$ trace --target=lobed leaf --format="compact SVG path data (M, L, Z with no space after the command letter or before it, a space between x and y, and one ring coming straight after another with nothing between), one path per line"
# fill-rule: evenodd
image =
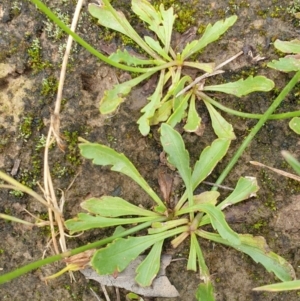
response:
M135 65L133 66L142 65L151 65L155 64L155 61L153 60L142 59L135 56L129 53L126 49L122 51L123 50L118 49L117 52L113 53L109 56L110 59L118 63L125 63L128 65Z
M107 196L103 196L100 198L91 198L81 203L81 207L91 213L99 215L105 217L116 217L129 215L148 216L158 216L157 213L144 209L134 205L119 197Z
M122 12L117 12L122 21L123 22L119 22L109 9L103 4L100 6L94 3L90 3L92 4L89 4L88 9L91 15L94 17L98 19L98 23L103 26L107 28L109 28L122 33L123 34L128 36L128 33L124 27L123 24L127 23L127 26L131 26Z
M295 39L291 41L282 41L278 39L274 42L274 47L282 52L287 53L296 53L296 54L300 53L300 40L296 39Z
M147 72L135 78L130 80L114 86L111 90L105 91L103 98L100 101L100 110L101 114L110 114L114 112L118 107L125 99L125 96L130 93L131 89L150 76L156 72Z
M209 44L219 39L221 35L222 35L236 22L237 18L238 17L234 15L224 20L217 21L214 25L209 24L206 28L204 33L202 37L198 40L192 42L186 45L186 46L182 52L182 56L184 60L196 52L197 52L205 47Z
M220 235L214 233L210 233L202 230L197 230L196 234L207 239L230 246L250 256L255 262L260 263L265 267L267 271L272 272L282 281L289 281L295 278L295 272L292 266L283 258L270 250L264 238L260 236L256 237L249 234L239 234L240 244L236 245L231 242L220 237Z
M241 177L238 181L238 182L233 192L223 201L217 206L222 210L228 206L235 204L236 204L251 197L256 196L256 193L259 189L256 178L252 177Z
M161 46L159 42L148 36L145 36L144 38L147 44L155 51L165 59L168 61L172 60L171 59L168 54Z
M156 242L151 249L151 250L145 259L138 267L136 270L137 274L135 278L136 282L141 286L146 287L151 285L154 279L158 273L160 269L160 263L162 248L164 240L163 240Z
M296 71L300 70L300 62L299 58L293 57L294 56L290 56L288 57L281 58L278 60L274 60L268 63L267 66L270 68L276 69L276 70L284 72L289 72Z
M91 261L92 266L100 275L111 274L117 273L123 271L129 264L132 261L140 254L151 246L158 242L163 240L168 237L173 236L182 232L183 231L180 227L163 233L138 237L131 237L124 239L122 238L114 240L112 243L107 245L106 247L96 251Z
M159 82L157 84L156 88L154 92L148 99L150 102L140 111L144 114L138 119L137 123L139 124L139 130L143 136L145 136L149 134L150 130L150 119L154 116L155 112L160 105L160 102L162 97L164 81L165 81L165 74L163 70L160 74Z
M103 166L112 165L111 170L116 171L122 173L126 175L132 179L145 190L145 192L149 194L156 203L160 206L162 210L166 208L164 204L153 190L144 179L135 167L127 157L123 154L119 153L108 147L100 144L92 143L83 143L79 145L82 156L88 159L92 159L94 164Z
M273 89L275 85L273 81L269 79L264 76L250 76L246 79L241 79L235 82L232 82L224 84L208 86L204 86L203 91L216 91L234 95L240 97L256 91L261 91L265 92L269 91Z

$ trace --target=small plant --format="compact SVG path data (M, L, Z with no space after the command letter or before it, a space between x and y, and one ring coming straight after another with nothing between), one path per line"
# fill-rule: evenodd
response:
M145 259L137 268L135 280L140 286L150 286L160 267L160 258L164 241L172 237L171 245L175 248L189 237L190 247L187 269L195 271L199 270L201 282L196 293L197 300L206 301L215 300L210 275L203 256L200 244L203 238L232 247L247 254L283 281L294 278L293 268L282 258L269 250L264 238L245 234L238 234L232 230L226 221L222 210L229 206L240 202L254 195L258 188L255 178L240 178L233 192L223 201L218 201L220 194L215 191L207 191L197 195L192 195L195 189L212 171L216 165L225 156L230 140L227 134L219 136L212 144L204 149L192 170L190 166L189 155L180 134L167 124L161 124L161 144L168 157L169 163L176 167L184 182L186 190L174 208L169 208L166 202L162 201L147 183L126 156L104 145L91 143L83 143L79 145L82 155L86 158L93 160L93 164L102 166L111 165L111 170L125 174L137 183L153 200L156 205L152 210L139 207L119 197L105 196L86 200L80 205L90 213L79 213L76 218L66 221L66 226L72 233L97 228L115 227L122 232L121 225L149 223L148 235L115 239L104 248L96 251L91 260L91 265L100 274L114 274L122 271L139 255L148 249L152 248ZM203 229L206 224L211 224L216 232L209 232Z
M106 91L100 102L100 113L105 114L112 114L123 101L132 88L155 73L160 72L159 78L154 93L148 98L149 102L141 111L142 115L137 122L142 135L147 135L150 130L149 126L165 122L173 127L178 123L185 120L184 129L189 132L196 132L201 125L201 119L196 108L196 99L202 100L210 111L212 106L210 99L204 92L213 91L222 92L240 97L255 91L270 91L274 86L274 82L262 76L250 77L244 80L219 85L205 86L205 79L223 73L221 68L236 57L236 56L217 66L213 63L205 63L189 60L211 43L219 39L237 20L236 16L229 17L223 21L218 21L214 25L208 24L201 38L188 43L181 52L171 46L171 41L174 22L176 18L172 7L166 10L162 3L157 11L147 0L140 1L132 0L132 10L148 27L156 36L146 36L142 39L128 22L123 13L115 10L111 5L108 0L104 0L100 6L93 4L89 4L89 11L98 20L99 24L119 32L129 37L147 53L150 58L141 59L124 50L119 50L108 58L117 63L123 63L129 66L139 66L135 69L143 74L126 82L114 86L112 90ZM194 81L191 77L182 73L184 67L196 68L204 73Z

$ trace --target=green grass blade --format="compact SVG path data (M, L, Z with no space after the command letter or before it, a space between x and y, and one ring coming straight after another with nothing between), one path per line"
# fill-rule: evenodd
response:
M206 282L208 283L200 283L197 289L196 294L197 301L215 301L214 294L213 286L212 285L211 281Z
M104 228L116 226L121 225L131 224L135 224L150 221L162 221L166 219L165 217L150 217L150 216L134 218L112 218L97 216L93 216L89 214L85 213L78 213L78 217L65 221L65 225L67 229L71 231L71 233L79 232L89 230L95 228Z
M298 174L300 175L300 162L295 158L288 152L286 151L282 151L282 154L285 159Z
M157 213L142 208L134 205L123 199L119 197L107 196L103 196L100 198L91 198L81 203L81 207L91 213L99 215L105 217L116 217L129 215L148 216L158 216Z
M30 222L28 222L24 220L17 218L13 216L1 213L0 214L0 218L10 221L19 223L30 226L34 226L34 224Z
M159 271L160 267L160 263L162 248L164 240L163 240L156 242L147 256L144 260L138 267L136 270L137 274L135 278L136 282L141 286L146 287L151 285L153 280L156 276Z
M299 290L300 288L300 280L297 280L293 281L285 281L285 282L268 285L263 286L252 289L256 291L261 291L278 292L282 291Z
M135 167L127 157L123 154L119 153L108 147L100 144L92 143L84 143L79 145L82 156L88 159L92 159L94 164L103 166L112 165L111 170L116 171L122 173L126 175L132 179L144 189L147 194L160 206L162 211L167 208L162 201L144 179Z

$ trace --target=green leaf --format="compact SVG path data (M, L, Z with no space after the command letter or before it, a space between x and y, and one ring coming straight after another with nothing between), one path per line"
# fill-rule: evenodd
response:
M162 104L154 114L154 115L150 120L150 125L156 125L167 120L169 117L171 113L172 109L172 100L168 100Z
M295 117L291 119L289 123L289 127L297 134L300 135L300 117Z
M200 127L201 123L201 119L196 109L195 102L195 97L193 93L190 103L186 125L184 126L184 130L188 132L195 132Z
M180 102L174 110L171 116L168 118L167 123L169 125L172 127L175 127L177 123L178 123L182 120L185 115L186 110L188 106L188 101L192 94L193 93L188 93L184 95L182 96L184 97L178 97L182 100ZM173 100L173 104L175 101L176 100ZM174 109L174 104L173 107Z
M219 203L217 207L221 210L223 210L228 206L238 203L251 197L256 196L256 192L258 191L259 187L257 183L256 178L252 177L244 177L246 178L241 177L238 182L234 190L225 200L220 203ZM208 216L204 216L201 220L199 227L210 223L210 220Z
M134 205L119 197L107 196L103 196L100 198L92 198L85 201L81 203L81 207L86 210L93 214L97 214L104 217L116 217L129 215L148 216L158 216L157 213L144 209Z
M151 65L155 64L155 61L153 60L142 59L134 56L131 53L130 55L126 49L122 51L123 50L118 49L117 52L111 54L109 57L112 60L119 63L125 63L128 65L135 65L133 66L142 65Z
M153 94L148 98L149 102L144 108L142 108L141 112L144 113L138 120L137 122L139 125L139 130L143 136L145 136L149 134L150 130L150 119L153 117L156 110L160 105L161 97L162 99L163 87L165 78L165 74L163 70L160 74L159 82L158 82L155 90Z
M213 72L215 67L215 63L207 63L191 62L184 62L183 65L185 66L194 68L199 69L208 73L209 73Z
M139 265L137 269L136 268L137 275L135 278L136 282L141 286L146 287L151 285L153 280L156 276L159 271L160 267L160 263L162 247L164 241L162 240L157 242L153 245L153 246L151 250L143 262Z
M161 46L159 42L148 36L145 36L144 38L147 44L155 51L168 61L172 60L171 59L168 54Z
M286 151L282 151L281 153L285 159L296 172L300 175L300 162L295 158L288 152Z
M250 76L246 79L241 79L237 81L219 85L205 86L202 91L216 91L234 95L240 97L256 91L261 91L265 92L269 91L273 89L275 85L273 81L269 79L264 76Z
M222 210L228 206L239 203L240 202L249 198L256 196L256 193L259 189L256 178L252 177L241 177L238 181L238 182L233 192L223 201L217 206Z
M288 41L282 41L278 39L274 42L274 47L282 52L287 53L296 53L296 54L300 53L300 40L294 39L296 40Z
M96 252L95 253L91 261L92 266L96 270L99 275L111 274L123 271L129 264L133 260L144 251L150 247L157 242L161 241L168 237L173 236L182 232L181 226L180 228L175 229L162 233L151 235L136 237L130 237L124 240L123 238L114 240L112 243L101 249Z
M196 272L197 270L197 257L196 244L198 244L197 239L194 234L193 236L192 234L190 242L190 248L188 261L187 266L187 270L191 270Z
M198 40L194 41L189 44L188 43L182 52L182 56L184 60L196 52L197 52L205 47L209 44L219 39L221 35L222 35L236 22L237 18L237 16L232 16L224 20L217 21L214 25L209 24L206 28L206 29L202 37Z
M236 245L229 241L222 238L217 234L211 233L201 230L196 230L196 234L207 239L230 246L250 256L255 262L260 263L265 267L267 271L272 272L282 281L289 281L295 278L295 272L293 268L285 259L271 251L264 238L260 236L256 237L249 234L239 234L241 244Z
M204 100L203 100L209 112L211 119L213 128L215 133L219 138L223 138L232 140L236 138L233 129L232 125L225 120L221 115L211 104Z
M223 138L219 138L214 140L211 146L207 146L201 153L199 160L195 164L192 175L192 184L194 189L212 172L215 167L222 159L226 154L229 148L231 140Z
M125 99L125 96L130 93L131 89L150 76L156 72L147 72L135 78L120 84L115 85L111 90L105 91L104 95L100 102L100 110L101 114L110 114L114 112L118 107Z
M267 66L276 70L284 72L289 72L296 71L300 70L300 61L298 58L291 56L292 57L287 57L281 58L278 60L273 60L273 61L268 63Z
M170 220L171 221L156 222L152 223L151 228L148 229L148 234L153 234L160 233L173 228L177 227L181 225L184 225L189 223L189 219L185 218L180 218L182 219Z
M161 138L160 138L164 151L167 153L169 162L178 169L178 171L184 182L186 187L187 187L190 205L193 203L192 196L192 189L190 161L189 154L185 147L183 140L180 134L170 126L164 123L161 127Z
M197 289L196 294L197 301L215 301L213 287L211 281L209 281L205 283L200 283Z
M100 144L92 143L83 143L79 145L82 156L88 159L92 159L94 164L103 166L112 165L111 170L116 171L122 173L126 175L132 179L146 191L151 197L162 209L166 209L166 207L157 195L144 179L131 162L124 154L118 153L112 149L106 146Z
M98 23L103 26L107 28L109 28L122 33L123 34L128 36L128 33L122 24L127 23L127 26L131 26L122 12L116 12L119 14L119 18L121 18L123 23L119 22L107 7L103 4L100 6L93 3L88 5L88 9L91 15L96 18L98 19Z
M169 9L165 10L163 4L161 4L160 7L160 12L162 17L162 21L164 32L165 39L163 42L165 46L165 51L167 51L168 52L170 48L172 35L173 30L173 26L176 16L177 15L174 15L173 7L171 6Z
M158 219L158 218L146 216L148 217L128 218L110 218L98 216L93 216L89 214L83 213L78 213L78 217L65 221L65 225L67 229L71 231L71 233L73 233L87 230L97 228L105 228L120 225L133 224L140 223L153 220L153 221Z
M209 204L215 205L217 202L217 200L220 195L220 193L216 191L206 191L202 193L197 195L194 195L194 203L196 204L207 203L211 203Z
M213 287L210 278L210 276L208 268L205 262L205 260L195 233L191 233L191 243L192 243L195 250L196 250L198 261L200 273L200 277L203 282L199 284L198 289L197 287L196 297L198 301L215 301Z
M292 281L285 281L285 282L268 285L263 286L254 288L253 290L257 291L261 291L278 292L282 291L299 290L300 288L300 280L296 280Z
M222 211L218 208L213 205L208 203L203 203L205 204L200 204L201 208L201 210L207 214L210 218L211 223L214 229L218 231L218 232L224 240L225 239L231 243L236 244L234 245L239 245L240 243L239 235L232 230L227 223L225 219L225 217Z

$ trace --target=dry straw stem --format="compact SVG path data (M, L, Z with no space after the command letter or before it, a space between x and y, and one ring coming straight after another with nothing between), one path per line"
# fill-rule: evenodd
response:
M251 164L256 166L265 167L281 175L295 180L300 182L300 176L295 175L281 170L279 169L273 168L256 161L250 161Z
M54 210L48 209L51 233L53 244L56 254L60 253L58 246L54 225L55 222L58 226L59 232L59 239L60 247L63 252L67 251L64 229L63 216L62 212L63 208L59 208L49 168L49 147L54 141L53 137L54 137L60 149L63 149L63 144L60 133L60 110L61 106L62 94L66 72L66 69L71 48L73 39L69 35L65 53L62 64L59 83L57 96L55 104L54 114L51 116L51 120L50 127L48 132L44 155L44 196L48 203L50 205L56 209ZM83 0L79 0L77 4L73 19L72 21L71 30L75 31L83 2Z

